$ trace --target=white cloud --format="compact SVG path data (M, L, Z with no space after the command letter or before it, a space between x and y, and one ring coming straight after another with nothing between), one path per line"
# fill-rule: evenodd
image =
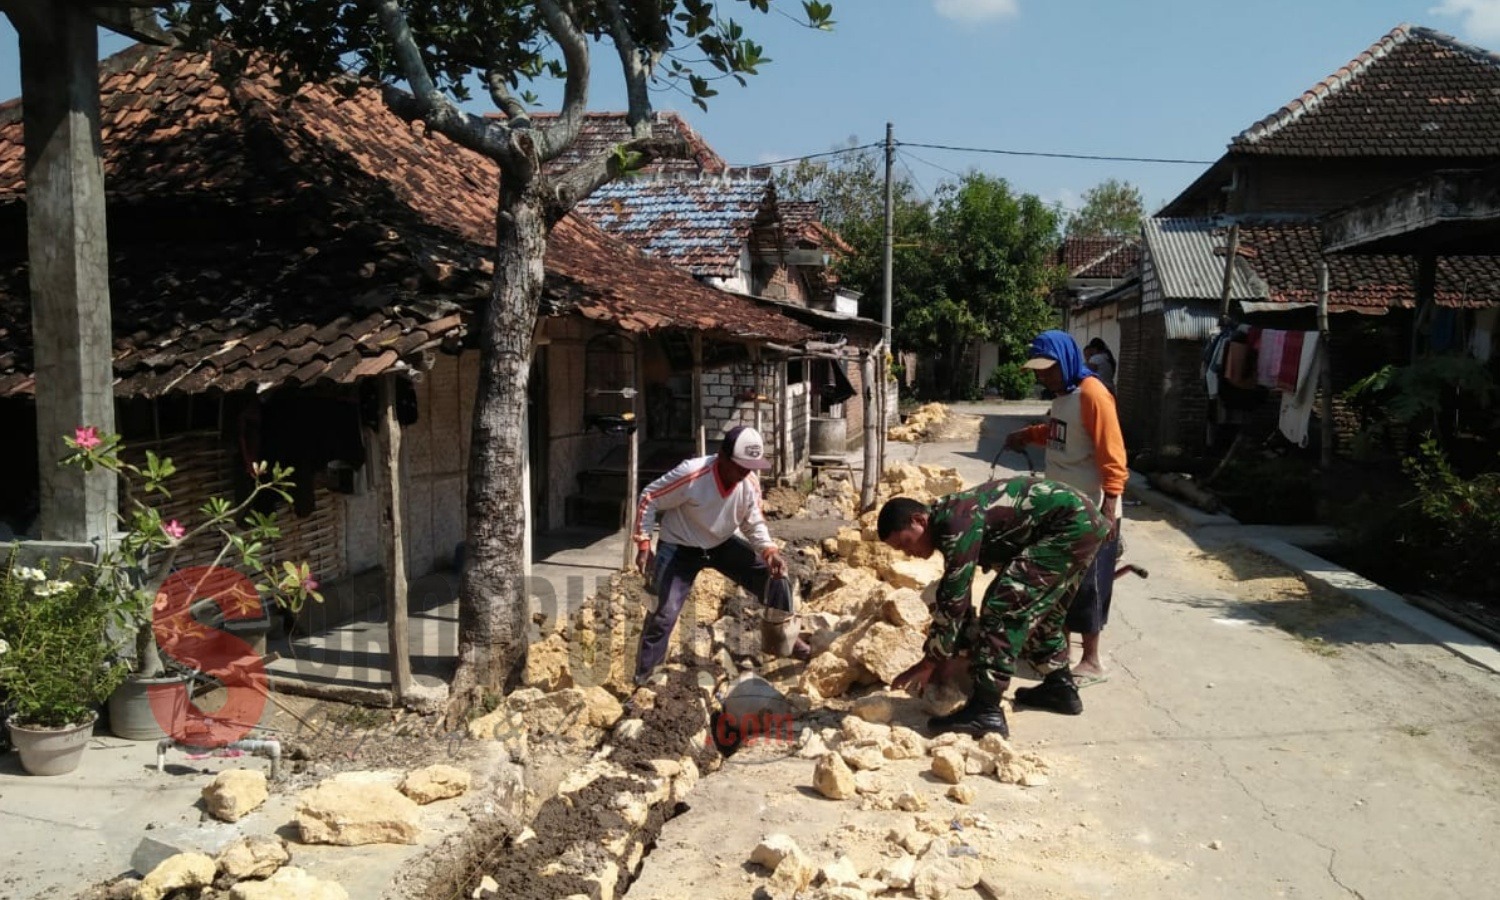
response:
M933 0L934 9L943 17L964 22L974 22L1013 17L1019 14L1019 0ZM1445 0L1445 2L1455 2L1455 0Z
M1500 0L1442 0L1441 4L1428 10L1435 15L1458 17L1462 18L1463 36L1477 42L1500 42Z

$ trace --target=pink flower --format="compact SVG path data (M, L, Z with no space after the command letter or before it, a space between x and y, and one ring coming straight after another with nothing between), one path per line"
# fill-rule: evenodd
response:
M301 583L301 589L305 592L310 593L317 590L319 583L310 573L302 578Z
M97 427L92 426L76 427L74 442L80 450L88 451L98 446L101 442Z
M181 540L184 536L187 530L175 519L163 524L162 529L167 536L175 540Z

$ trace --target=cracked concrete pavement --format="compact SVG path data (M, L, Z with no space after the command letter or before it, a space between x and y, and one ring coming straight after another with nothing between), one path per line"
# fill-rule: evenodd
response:
M1440 893L1464 898L1490 895L1498 872L1493 848L1500 837L1500 676L1465 662L1427 639L1342 598L1309 593L1298 579L1272 561L1233 545L1229 528L1185 532L1145 506L1127 508L1126 559L1148 568L1151 578L1120 580L1103 646L1112 677L1082 692L1087 711L1075 719L1022 709L1011 717L1017 749L1038 751L1053 765L1050 785L1024 792L997 784L982 791L971 810L1011 826L990 872L1014 897L1402 898ZM895 813L871 813L800 790L811 783L811 760L734 758L688 800L692 810L669 823L629 896L657 900L745 897L757 876L744 865L761 834L790 832L823 861L877 839ZM987 477L999 437L1043 408L1003 405L966 410L987 414L981 445L889 445L892 458L957 466L970 482ZM952 809L929 782L934 811Z

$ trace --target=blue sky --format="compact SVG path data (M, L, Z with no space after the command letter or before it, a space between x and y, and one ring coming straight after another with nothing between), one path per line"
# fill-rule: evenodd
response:
M1426 25L1500 51L1500 0L990 0L834 0L836 25L832 33L811 32L781 15L760 16L743 10L741 16L774 61L743 88L726 81L706 114L670 90L653 95L657 109L678 109L732 163L755 163L830 150L851 140L878 141L891 121L898 141L1007 150L1214 160L1233 136L1339 67L1402 21ZM970 167L1007 178L1017 188L1072 208L1085 188L1111 176L1137 183L1152 209L1167 201L1202 171L1203 166L1037 159L903 147L897 165L926 192ZM624 108L611 51L594 55L596 109ZM0 25L0 97L18 94L15 38L8 26ZM774 0L783 10L800 11L796 0Z

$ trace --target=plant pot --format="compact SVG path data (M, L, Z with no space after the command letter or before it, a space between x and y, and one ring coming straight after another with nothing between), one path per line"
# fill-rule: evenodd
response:
M126 740L147 741L159 740L166 736L153 711L150 699L152 691L173 691L179 702L186 702L186 677L176 674L153 678L128 678L111 695L108 700L109 730L115 736Z
M91 737L97 714L91 713L87 722L55 729L26 727L16 724L14 716L6 721L11 741L18 751L22 766L29 774L46 776L68 774L76 769Z

